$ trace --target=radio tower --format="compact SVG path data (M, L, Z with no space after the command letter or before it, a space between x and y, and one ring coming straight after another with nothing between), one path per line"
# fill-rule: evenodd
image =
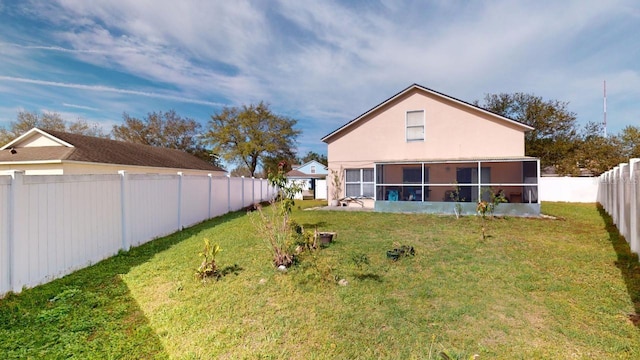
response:
M607 136L607 123L606 104L606 80L604 80L603 88L604 92L604 100L603 105L604 115L603 128L603 132L605 139Z

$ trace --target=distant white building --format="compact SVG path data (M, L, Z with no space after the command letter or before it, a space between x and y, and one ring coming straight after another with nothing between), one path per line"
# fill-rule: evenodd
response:
M289 182L295 181L302 184L303 190L301 194L296 195L296 199L327 199L327 185L326 178L328 174L327 166L315 160L313 160L301 165L294 165L292 170L287 173L286 176Z

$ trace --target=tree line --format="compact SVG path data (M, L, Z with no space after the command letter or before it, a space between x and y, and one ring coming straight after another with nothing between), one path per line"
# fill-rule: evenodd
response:
M525 155L540 158L541 168L552 168L558 175L577 175L584 171L597 176L632 157L640 157L640 127L628 125L620 133L604 137L602 122L588 122L582 127L578 125L576 114L568 110L568 103L556 100L546 100L539 96L523 93L501 94L487 94L482 102L476 100L474 104L490 111L528 125L535 128L525 134ZM495 139L492 146L499 146L500 139Z
M327 165L327 156L310 151L306 155L298 157L296 150L297 138L302 132L296 128L297 120L288 117L275 114L265 102L225 108L211 116L205 127L193 119L179 115L174 110L151 112L142 118L133 117L124 112L122 124L113 126L108 134L97 124L91 124L82 119L66 123L58 113L19 111L16 121L11 122L7 128L0 128L0 144L5 144L34 127L46 130L55 130L149 145L183 150L217 166L223 162L236 165L231 175L257 176L266 177L267 173L277 169L280 162L284 161L289 166L295 163L303 164L314 159ZM474 105L533 127L525 136L525 155L540 158L542 168L552 168L558 175L577 175L586 170L596 176L633 157L640 157L640 127L628 125L618 134L604 137L601 123L590 122L581 127L577 123L576 114L568 110L568 103L556 100L546 100L536 95L523 93L486 94L482 102L475 100ZM491 134L485 134L489 141L488 146L500 146L500 139L491 139Z

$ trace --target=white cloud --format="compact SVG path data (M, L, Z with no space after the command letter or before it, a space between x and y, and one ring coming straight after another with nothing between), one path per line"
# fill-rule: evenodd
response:
M67 107L84 110L96 111L100 111L100 109L88 106L82 105L70 104L66 103L62 103L62 106Z
M115 93L155 98L171 100L179 102L191 103L195 104L215 106L223 106L223 104L213 102L173 95L133 90L124 89L98 85L90 85L69 83L46 81L42 80L5 76L0 76L0 80L31 84L84 90Z
M540 1L532 3L503 0L480 2L454 1L425 2L417 1L349 2L284 0L266 3L248 1L218 2L141 0L137 1L119 0L101 1L61 0L56 3L33 1L22 9L52 25L52 39L26 44L0 44L3 50L8 49L16 56L0 55L7 69L20 69L1 73L6 81L22 82L49 87L62 87L103 93L105 103L119 101L108 95L130 95L219 107L227 100L232 105L267 100L276 110L310 121L305 126L318 138L414 82L468 101L482 98L485 93L522 91L569 102L580 118L591 119L598 111L590 104L598 102L598 83L605 78L618 88L625 104L638 95L638 69L628 51L635 40L623 37L637 33L638 5L633 1L598 2L570 1ZM124 89L120 86L84 85L95 81L66 81L66 68L57 80L55 65L38 62L27 55L30 51L53 52L112 71L116 71L156 83L159 90L148 91L142 87ZM50 76L42 77L20 71L40 68L48 70ZM122 110L134 105L122 102ZM630 109L624 116L633 117Z

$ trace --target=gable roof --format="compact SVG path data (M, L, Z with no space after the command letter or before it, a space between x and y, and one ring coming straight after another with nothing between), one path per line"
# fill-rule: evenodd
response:
M181 150L157 147L63 132L33 128L26 133L0 148L0 162L33 161L46 161L57 160L139 166L214 171L226 171L222 169ZM41 136L47 139L48 146L33 146L21 147L20 144L26 143L31 139Z
M319 179L323 179L327 177L327 174L308 174L295 169L290 171L285 174L285 177L289 178L302 179L310 179L314 178Z
M534 128L521 122L509 118L472 104L425 87L415 83L401 91L384 101L369 110L335 130L321 138L322 142L327 142L332 137L362 120L372 113L383 107L389 103L415 89L443 98L472 109L488 114L501 120L515 125L522 128L525 131L533 130Z
M325 169L327 169L327 165L324 164L316 160L311 160L301 165L295 165L291 167L294 169L300 169L307 166L312 164L321 166L322 167Z

